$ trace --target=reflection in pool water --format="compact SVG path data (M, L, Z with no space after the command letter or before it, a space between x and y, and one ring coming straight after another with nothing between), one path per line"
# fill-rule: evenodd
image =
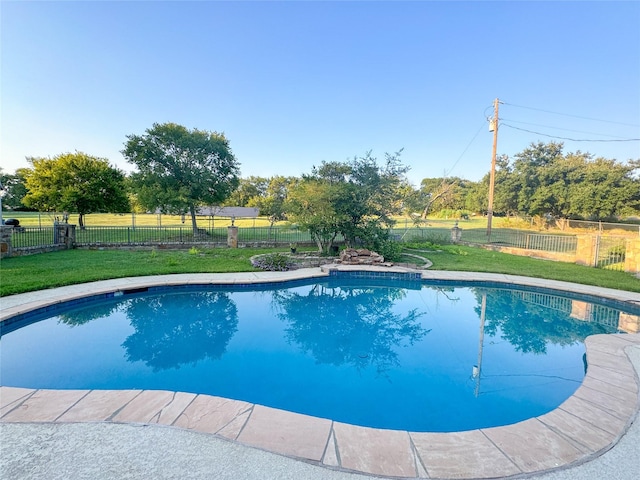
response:
M535 291L390 282L361 279L333 279L305 284L264 286L234 291L229 287L167 288L144 294L129 295L67 310L13 331L4 331L0 345L2 385L38 388L117 389L157 389L217 395L359 425L415 431L457 431L508 424L545 413L559 405L578 388L585 371L583 339L592 334L616 332L619 311L609 307Z

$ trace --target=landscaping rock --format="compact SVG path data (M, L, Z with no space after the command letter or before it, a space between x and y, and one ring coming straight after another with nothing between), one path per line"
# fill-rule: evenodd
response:
M347 248L342 251L340 255L339 263L350 265L380 265L384 263L384 257L375 252L365 249L359 249Z

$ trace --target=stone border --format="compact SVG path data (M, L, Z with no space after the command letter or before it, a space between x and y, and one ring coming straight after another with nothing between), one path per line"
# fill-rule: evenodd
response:
M511 425L453 433L420 433L366 428L213 396L161 391L40 390L6 387L0 387L0 422L96 422L158 424L213 434L219 437L330 468L377 475L407 478L490 478L516 476L565 467L587 461L611 448L627 430L637 414L639 403L639 379L625 350L640 346L640 334L590 336L585 342L589 367L583 383L573 395L552 412ZM283 282L327 276L329 269L309 269L287 272L256 272L232 274L172 275L156 277L112 280L24 294L3 298L0 318L4 320L40 308L90 295L163 285L198 284L235 284ZM520 277L471 273L422 271L422 278L450 281L484 281L542 287L600 296L640 305L640 295L628 292ZM363 269L372 272L416 272L396 267ZM363 271L362 267L331 266L344 271Z

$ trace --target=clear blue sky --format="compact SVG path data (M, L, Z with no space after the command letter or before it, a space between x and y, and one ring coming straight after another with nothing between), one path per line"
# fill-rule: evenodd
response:
M188 127L225 133L241 166L242 176L301 175L323 161L344 161L371 151L379 159L404 147L402 162L411 167L409 178L416 186L422 178L452 175L478 181L490 168L492 135L486 121L496 96L501 99L498 153L512 156L535 142L555 139L510 127L575 139L619 140L640 137L640 2L270 2L126 2L50 2L1 1L1 165L6 173L27 165L26 156L50 156L76 150L104 158L125 171L133 170L120 154L128 134L141 134L154 123L174 122ZM621 161L640 158L640 142L565 142L565 152L582 151Z

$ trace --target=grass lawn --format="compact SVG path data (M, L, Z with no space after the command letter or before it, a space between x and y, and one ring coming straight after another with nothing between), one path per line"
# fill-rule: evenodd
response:
M73 250L4 259L0 262L0 296L84 282L131 276L182 273L216 273L254 270L249 260L254 254L272 251L288 251L288 249L215 248L194 250ZM605 270L571 264L515 256L472 247L448 245L438 248L441 251L422 253L433 262L433 270L446 270L471 271L520 275L566 281L631 291L640 292L640 279L623 272Z
M80 249L3 259L0 263L0 296L66 285L113 278L179 273L216 273L254 270L249 261L251 256L266 251L262 249L221 249L200 250L196 253L192 250L88 250Z
M496 252L479 248L460 246L448 245L439 248L441 252L426 253L425 256L433 262L432 270L471 271L519 275L578 283L635 292L640 292L640 279L628 273L589 267L568 263L542 260Z

